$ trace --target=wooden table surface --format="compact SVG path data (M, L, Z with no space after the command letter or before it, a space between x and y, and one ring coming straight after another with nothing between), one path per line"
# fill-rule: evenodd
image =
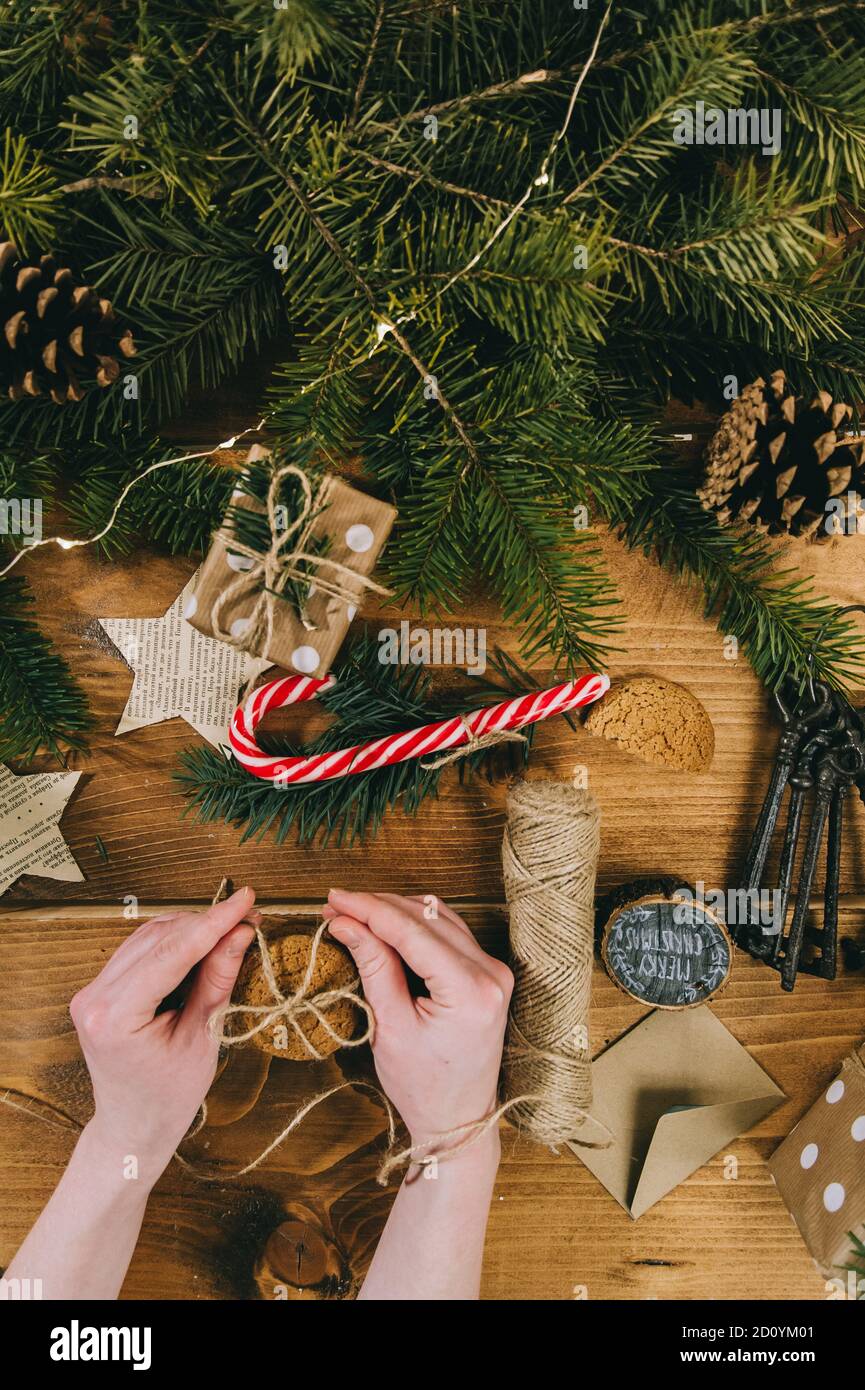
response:
M9 1102L0 1108L0 1267L6 1264L55 1185L91 1104L89 1086L66 1005L135 924L123 917L125 899L136 896L142 916L171 904L205 905L223 874L256 887L260 903L282 916L312 919L330 884L439 895L462 911L489 950L507 951L500 859L505 787L444 774L442 794L411 819L392 813L375 841L343 850L241 840L238 830L179 819L183 803L171 780L177 752L200 740L181 720L113 737L133 677L95 622L97 616L157 616L169 606L195 566L145 551L111 565L82 550L34 555L25 562L43 621L85 687L98 721L90 757L70 761L84 772L61 825L86 878L69 886L30 876L7 892L0 913L0 1093ZM634 1223L574 1156L549 1152L503 1128L504 1155L490 1218L482 1295L491 1299L822 1299L826 1291L771 1181L765 1162L865 1032L865 974L844 974L832 984L801 977L793 995L782 994L776 974L738 952L730 985L711 1007L788 1095L783 1105ZM744 658L730 661L694 590L601 531L599 540L618 581L628 618L610 674L652 674L684 683L703 701L714 722L717 744L713 767L703 776L654 768L559 720L540 726L529 775L567 777L584 764L603 813L600 886L661 872L718 888L732 882L767 781L777 736L763 692ZM359 1091L347 1090L320 1107L260 1169L240 1180L203 1184L173 1164L156 1188L123 1294L138 1298L350 1297L355 1292L393 1197L373 1180L383 1130L382 1111ZM268 1074L248 1050L233 1054L212 1095L211 1123L188 1151L239 1168L280 1130L303 1099L368 1065L350 1053L317 1065L274 1061ZM779 549L779 565L797 565L839 603L865 599L865 536ZM591 1025L593 1052L601 1051L647 1012L616 989L596 964ZM228 390L216 421L202 402L177 434L215 442L251 418L242 394ZM857 801L842 868L845 894L865 893L865 815ZM481 594L449 622L487 628L488 644L515 651L514 635ZM863 937L865 913L848 903L842 913L842 932ZM385 606L369 616L388 624L417 614Z

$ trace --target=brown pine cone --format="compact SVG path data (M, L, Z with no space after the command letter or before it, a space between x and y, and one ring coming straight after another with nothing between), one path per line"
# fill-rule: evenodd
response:
M79 282L73 271L48 254L33 260L22 260L13 242L0 240L0 317L5 335L0 343L0 387L13 400L47 394L58 404L82 399L90 382L105 388L119 378L121 358L134 357L136 350L130 328L119 321L109 301L100 297L96 290Z
M853 498L865 495L865 437L844 431L852 414L851 406L836 402L823 390L809 403L788 392L783 371L774 372L767 386L761 377L744 389L721 420L706 450L704 482L697 493L705 510L714 510L722 526L732 520L749 521L772 534L786 533L816 539L856 529L860 506Z

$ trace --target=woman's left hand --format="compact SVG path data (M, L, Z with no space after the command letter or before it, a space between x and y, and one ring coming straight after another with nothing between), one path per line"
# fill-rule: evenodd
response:
M152 1184L164 1169L191 1124L214 1078L219 1047L206 1026L212 1014L228 1002L260 914L253 911L254 891L246 887L206 911L153 918L134 931L108 961L99 975L72 998L70 1010L93 1083L96 1111L87 1129L106 1151L137 1159L140 1176ZM161 1002L193 972L183 1008L157 1012Z

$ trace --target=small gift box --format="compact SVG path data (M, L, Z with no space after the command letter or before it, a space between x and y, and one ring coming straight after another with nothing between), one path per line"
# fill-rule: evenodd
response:
M264 449L254 445L225 519L197 576L187 619L199 631L289 670L321 676L326 673L367 590L384 596L389 592L369 578L397 516L396 508L364 494L331 474L312 474L292 464L274 465Z
M776 1151L769 1163L771 1174L820 1272L828 1279L840 1279L845 1284L844 1270L857 1262L857 1243L865 1234L865 1047L846 1058L839 1074Z

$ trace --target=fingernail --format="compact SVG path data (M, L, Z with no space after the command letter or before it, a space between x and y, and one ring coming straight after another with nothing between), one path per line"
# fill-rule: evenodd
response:
M242 886L242 887L235 889L231 896L231 900L241 899L246 896L250 896L254 897L254 890L248 886Z

